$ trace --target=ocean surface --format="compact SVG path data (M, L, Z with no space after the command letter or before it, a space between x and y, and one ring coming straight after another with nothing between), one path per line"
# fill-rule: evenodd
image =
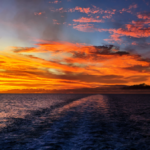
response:
M71 150L134 150L150 150L150 95L119 94L98 95L78 94L0 94L0 150Z

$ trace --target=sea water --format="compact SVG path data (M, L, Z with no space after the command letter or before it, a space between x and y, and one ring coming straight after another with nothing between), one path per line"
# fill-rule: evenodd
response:
M99 150L103 149L110 150L146 150L150 149L150 95L134 95L126 94L122 95L116 94L103 95L99 94L94 95L82 94L0 94L0 149L3 150L44 150L48 149L57 150Z

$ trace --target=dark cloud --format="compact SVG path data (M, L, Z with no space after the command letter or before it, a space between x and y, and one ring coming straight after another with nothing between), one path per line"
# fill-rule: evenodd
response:
M143 75L134 75L136 76L132 76L125 78L128 79L129 81L136 82L146 82L148 80L149 76Z
M146 66L136 65L132 67L128 67L124 69L131 70L141 72L149 72L150 74L150 66Z
M82 82L86 82L90 83L95 82L105 84L110 84L108 83L112 84L114 83L118 84L116 83L126 84L127 82L128 81L124 80L124 77L119 75L94 75L82 74L78 74L74 75L71 73L69 74L68 72L67 75L55 75L55 76L51 74L46 74L49 76L52 78L53 78L53 77L57 79L57 78L60 79L66 79L72 81Z
M10 20L12 25L13 23L14 28L19 38L27 41L28 40L33 37L38 37L42 39L54 40L58 40L61 35L63 26L63 24L65 21L67 17L67 16L65 12L54 12L50 11L50 7L54 4L50 4L48 0L28 0L30 1L22 0L14 0L13 4L13 8L5 13L8 17L9 15L9 22ZM53 20L58 20L58 24L54 24ZM63 7L63 3L60 3L59 6L62 7ZM11 12L12 10L13 12L13 13ZM63 14L63 18L62 16Z

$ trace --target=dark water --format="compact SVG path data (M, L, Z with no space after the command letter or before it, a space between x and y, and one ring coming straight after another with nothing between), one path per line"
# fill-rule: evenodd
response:
M68 95L62 94L24 95L2 95L0 97L0 150L47 150L97 150L102 149L111 150L150 150L150 95L78 95L72 94Z

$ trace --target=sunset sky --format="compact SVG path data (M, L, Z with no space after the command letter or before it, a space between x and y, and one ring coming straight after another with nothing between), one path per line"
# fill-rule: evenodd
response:
M150 0L1 0L0 9L0 93L6 92L12 90L16 93L18 89L23 91L28 90L55 90L83 88L93 88L114 85L130 85L143 83L150 84Z

